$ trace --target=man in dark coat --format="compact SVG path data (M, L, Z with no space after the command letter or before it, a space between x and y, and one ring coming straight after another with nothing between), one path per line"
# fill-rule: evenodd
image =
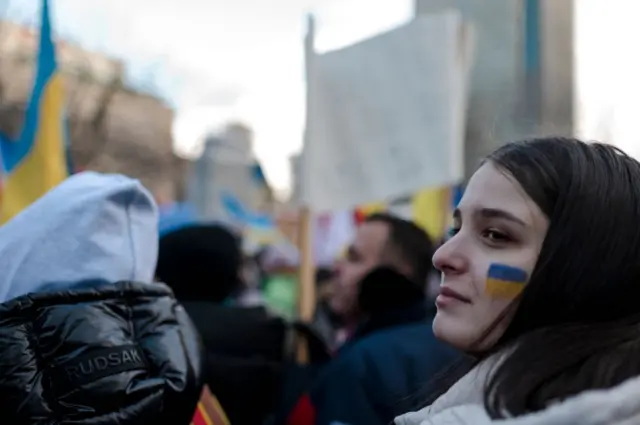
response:
M348 250L346 258L338 265L334 295L330 302L332 310L341 315L352 331L347 341L334 358L315 379L309 391L300 398L288 417L289 425L388 425L398 415L419 406L429 389L427 384L440 371L456 359L457 353L437 341L430 327L436 309L425 297L425 285L432 270L431 261L433 246L427 234L412 223L387 214L377 214L369 217L359 227L354 241Z

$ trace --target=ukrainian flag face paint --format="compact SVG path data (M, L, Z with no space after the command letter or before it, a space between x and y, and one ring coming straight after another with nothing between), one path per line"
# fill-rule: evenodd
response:
M528 275L526 271L519 268L497 263L490 264L488 272L485 289L485 293L490 296L496 298L514 299L522 292L528 280Z

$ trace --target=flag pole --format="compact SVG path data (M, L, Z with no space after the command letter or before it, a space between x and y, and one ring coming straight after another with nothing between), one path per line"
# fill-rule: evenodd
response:
M298 312L301 320L308 323L312 320L316 305L315 282L315 268L313 252L313 213L310 206L302 204L299 211L298 229L300 259L298 303ZM304 142L303 153L301 157L301 165L302 171L298 177L304 179L305 173L304 169L306 160L304 150L308 143L310 115L310 98L311 92L310 87L312 83L311 72L314 53L315 37L315 20L313 15L309 14L307 18L307 32L304 45L305 51L306 95L306 126L304 134ZM305 340L299 339L297 343L297 361L302 364L307 363L309 359L308 347ZM301 185L303 194L306 186L304 180ZM303 195L302 200L308 199Z

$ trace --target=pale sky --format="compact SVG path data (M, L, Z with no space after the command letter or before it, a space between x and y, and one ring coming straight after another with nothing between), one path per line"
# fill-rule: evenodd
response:
M576 37L577 41L577 89L579 135L584 138L601 140L613 143L634 157L640 160L640 128L639 124L640 98L640 56L638 52L638 42L640 34L637 18L640 14L640 2L633 0L578 0L577 23Z
M319 50L333 49L353 42L402 23L413 15L413 0L50 0L55 28L61 37L79 42L84 47L124 58L130 66L131 79L135 82L143 81L155 72L166 97L176 106L175 136L177 153L192 154L196 145L207 128L219 126L230 119L239 119L249 124L255 131L255 150L266 169L267 177L277 189L286 190L290 185L288 157L301 149L304 117L304 90L303 45L307 13L312 11L316 14L318 23L317 46ZM10 16L25 22L37 23L37 10L40 0L0 0L0 4L10 4Z
M253 127L256 135L255 148L266 169L267 177L278 190L287 189L290 184L288 157L301 149L304 113L303 50L302 46L307 12L314 11L318 20L317 46L320 51L340 47L402 23L413 15L413 0L51 0L55 28L62 37L78 42L85 47L125 59L129 66L131 80L138 84L154 73L165 97L176 107L175 137L178 153L189 154L206 130L232 119L240 119ZM637 127L638 103L640 96L640 59L637 46L640 30L636 21L640 11L640 2L633 0L577 0L576 54L578 63L576 84L580 135L589 138L608 139L640 158L640 146ZM23 22L37 23L39 0L0 0L0 11Z

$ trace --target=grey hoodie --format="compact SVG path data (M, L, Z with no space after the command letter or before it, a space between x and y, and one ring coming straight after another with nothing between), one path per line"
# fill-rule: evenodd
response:
M94 286L124 280L152 283L158 252L158 217L157 206L149 193L138 181L119 175L106 175L90 172L84 172L70 177L0 228L0 303L28 293L61 290L81 286Z

